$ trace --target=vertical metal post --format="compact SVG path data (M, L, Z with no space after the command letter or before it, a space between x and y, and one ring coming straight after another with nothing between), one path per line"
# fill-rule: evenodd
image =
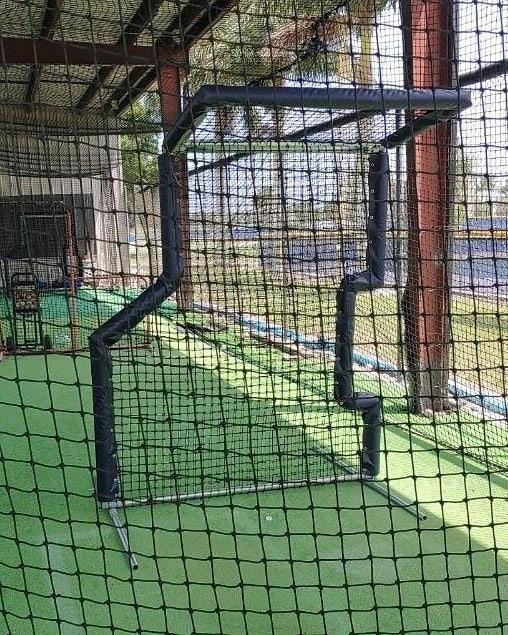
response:
M374 291L383 286L385 275L387 207L389 173L388 168L388 155L384 152L379 152L369 157L369 208L367 230L366 270L358 273L346 274L337 292L337 307L334 376L334 398L346 409L362 412L363 428L361 462L362 474L375 477L380 471L381 409L381 397L367 392L357 392L354 385L353 366L354 335L357 292Z
M407 224L406 219L406 206L402 204L402 198L406 192L405 184L402 183L402 169L403 171L402 158L403 146L398 145L395 150L395 202L394 206L395 216L393 219L394 234L393 247L393 257L394 277L396 293L397 321L397 369L402 373L404 366L404 351L403 318L400 312L400 308L402 305L403 287L405 275L405 271L404 264L406 256L406 251L403 247L403 241L406 241ZM401 128L403 112L397 109L395 123L397 129Z
M187 166L185 156L180 156L177 161L178 180L180 185L179 189L180 229L181 255L183 270L180 286L177 292L178 304L182 310L191 306L193 301L193 288L191 274L190 219L189 214ZM158 70L158 78L163 128L165 133L174 125L181 112L181 75L185 59L183 53L180 65L173 63L160 63Z
M72 208L67 208L66 213L66 223L67 243L66 247L67 255L67 260L66 264L67 270L67 275L69 279L69 308L70 320L71 348L73 352L79 349L78 333L77 329L79 318L77 304L77 279L76 281L77 266L75 248L75 224L73 212Z

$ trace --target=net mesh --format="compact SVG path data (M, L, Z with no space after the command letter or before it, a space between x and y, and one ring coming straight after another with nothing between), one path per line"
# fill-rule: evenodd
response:
M120 0L114 3L0 1L0 635L104 633L338 634L419 633L500 634L507 630L507 579L508 357L507 7L497 1L338 2L334 0L170 0ZM370 158L408 123L407 143L389 144L383 286L355 292L352 391L381 398L379 447L357 402L337 399L337 369L342 363L339 304L348 280L372 267ZM353 108L290 106L223 103L174 126L204 84L244 88L350 90L357 100ZM469 89L472 104L422 134L406 104L387 107L391 89L431 89L435 115L441 88L451 88L459 102ZM174 288L166 274L174 255L168 190L177 197L181 276ZM176 131L182 138L169 152L171 174L165 174L157 157L169 155L163 139ZM359 96L363 88L377 89L378 107L366 112ZM380 462L376 477L364 467L369 450ZM96 357L99 332L107 355Z
M26 338L42 347L42 336L37 336L37 329L46 337L46 347L57 352L84 350L88 347L88 339L92 332L116 313L142 289L148 287L148 280L142 276L128 275L97 275L91 262L82 261L93 249L89 235L91 215L89 210L81 208L76 213L62 202L47 198L10 196L0 202L2 229L1 247L2 251L0 317L3 348L15 348L18 353L34 351L34 346L24 347L22 341L16 342L20 326L26 330ZM36 296L31 319L28 324L16 302L16 288L18 283L30 287ZM148 345L151 328L148 319L133 332L132 343L136 345ZM95 238L95 229L91 233Z

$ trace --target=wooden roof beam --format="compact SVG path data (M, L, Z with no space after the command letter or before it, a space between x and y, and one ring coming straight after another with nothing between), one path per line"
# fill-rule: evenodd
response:
M163 62L171 62L178 53L173 49L160 47L156 49L150 46L131 46L115 44L93 44L86 42L67 42L47 40L35 40L28 38L0 38L0 65L21 65L32 64L34 68L39 68L45 65L76 65L80 66L99 65L117 66L121 65L130 66L140 66L153 65Z
M182 37L181 46L186 53L194 42L204 36L208 30L236 4L238 0L193 0L190 4L186 5L178 16L173 20L164 33L157 41L157 46L166 45L176 46L173 34L176 30ZM157 80L157 68L135 68L109 100L109 104L115 111L121 111L130 103L134 101L150 87Z
M47 0L42 24L40 33L40 37L47 40L52 40L60 16L62 0ZM32 102L35 94L39 86L41 77L41 67L37 65L33 65L30 72L30 75L26 92L25 101L28 103Z
M143 0L127 24L123 28L117 44L125 46L129 46L135 43L140 34L148 27L162 5L164 0ZM75 108L84 109L93 100L101 88L112 74L113 68L109 66L101 66L98 70L95 80L86 90L77 103Z

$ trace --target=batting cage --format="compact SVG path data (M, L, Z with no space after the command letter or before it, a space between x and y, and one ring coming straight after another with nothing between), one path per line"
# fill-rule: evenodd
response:
M508 414L506 360L508 353L507 8L498 2L329 0L118 0L114 3L0 0L0 341L0 634L110 633L327 635L409 633L503 634L506 629Z
M3 349L9 353L34 353L38 351L72 352L86 349L90 334L113 314L141 288L147 287L148 281L142 276L124 275L97 275L93 269L84 269L83 258L88 253L78 236L73 210L63 202L41 199L12 197L0 202L2 226L2 264L0 317ZM139 345L148 345L150 341L149 322L137 330L133 342Z

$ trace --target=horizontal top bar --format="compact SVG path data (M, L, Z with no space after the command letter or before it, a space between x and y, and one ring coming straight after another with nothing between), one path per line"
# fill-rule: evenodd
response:
M234 152L241 153L240 159L255 153L271 153L298 154L327 153L331 154L360 153L368 154L383 147L380 143L365 143L338 141L328 141L288 140L264 140L238 141L230 140L210 142L189 139L186 143L180 143L178 150L184 150L188 153L187 158L192 160L192 154L209 154L222 155Z
M400 110L423 111L427 110L445 114L445 118L451 118L459 111L472 105L469 91L446 89L413 89L325 88L269 87L250 86L246 87L215 85L205 85L199 90L186 107L173 128L166 133L164 145L169 152L174 151L192 129L197 127L209 109L218 106L228 105L268 107L309 108L325 110L350 110L360 112L371 111L375 113Z
M398 109L436 109L440 110L457 109L461 100L466 105L468 95L460 95L456 90L446 89L414 89L328 88L266 87L250 86L246 87L215 85L205 85L196 94L191 103L200 103L206 106L229 105L240 105L294 107L340 110L375 110L383 112Z

